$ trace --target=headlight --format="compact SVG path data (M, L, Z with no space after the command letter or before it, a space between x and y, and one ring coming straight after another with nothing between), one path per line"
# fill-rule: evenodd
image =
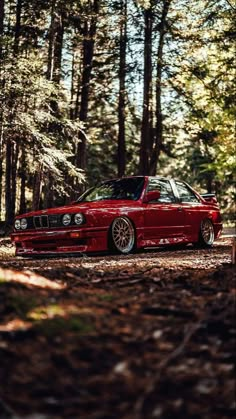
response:
M25 230L27 227L27 222L26 218L22 218L20 221L20 223L21 229Z
M16 230L19 230L21 227L21 223L19 219L17 219L16 221L15 219L15 223L14 226Z
M74 215L74 220L75 224L79 225L83 223L84 219L84 217L82 213L78 213Z
M71 215L69 214L64 214L62 218L62 222L64 226L68 226L70 224L71 220Z

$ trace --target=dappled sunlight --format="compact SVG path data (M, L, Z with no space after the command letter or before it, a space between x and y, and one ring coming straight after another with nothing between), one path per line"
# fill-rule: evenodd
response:
M141 253L131 255L111 257L103 257L102 269L100 259L98 262L94 259L90 258L86 260L83 260L82 265L84 269L91 269L96 270L101 273L108 270L119 271L125 271L130 267L134 268L139 271L147 267L160 268L164 268L168 265L169 269L176 269L176 263L178 264L178 268L189 268L198 270L200 266L205 269L210 269L213 267L220 266L226 263L231 263L231 256L230 251L225 252L231 244L230 239L225 239L220 241L216 241L212 249L197 249L191 246L181 249L177 249L171 248L146 250ZM219 255L219 249L222 249L222 253Z
M0 282L17 282L27 286L32 286L41 288L46 289L58 290L62 290L66 287L65 286L56 282L52 281L30 271L19 272L14 270L4 269L0 268Z
M0 333L3 332L8 332L25 331L31 328L32 327L32 323L31 322L22 320L22 319L17 318L9 321L5 324L0 324Z
M14 257L15 253L15 248L14 250L13 246L10 248L4 247L6 248L1 247L0 250L0 259L6 259Z
M95 311L88 307L78 307L73 304L49 304L48 306L44 305L33 308L31 311L27 312L27 310L19 316L16 310L17 318L11 318L7 320L2 324L0 324L0 333L25 332L31 329L40 330L48 335L48 330L51 332L64 330L64 332L67 330L81 331L83 332L92 330L89 319L93 317Z
M81 314L92 314L93 310L89 307L81 308L73 304L66 305L62 305L52 304L53 305L44 306L40 306L34 309L30 312L29 312L27 317L31 320L36 321L40 321L48 319L52 319L59 316L61 317L68 318L68 316L76 315Z
M39 321L51 318L53 318L56 316L63 316L65 315L65 311L61 306L54 304L53 305L45 306L40 306L34 309L30 312L29 312L27 317L31 320L35 321Z

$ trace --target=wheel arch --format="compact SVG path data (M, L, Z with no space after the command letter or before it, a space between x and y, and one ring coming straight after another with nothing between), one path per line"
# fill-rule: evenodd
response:
M202 217L199 228L198 241L198 245L205 247L212 247L213 244L215 239L215 233L214 222L212 217L211 214L207 214L203 219ZM207 224L208 223L209 230L208 233L207 232L205 237L204 235L203 226ZM206 235L209 234L209 240Z
M117 218L122 218L126 219L131 223L134 230L134 249L138 248L137 247L137 230L135 222L130 216L122 213L120 213L113 217L113 218L110 222L110 224L108 228L107 237L107 249L114 252L115 250L112 235L112 226L114 222Z

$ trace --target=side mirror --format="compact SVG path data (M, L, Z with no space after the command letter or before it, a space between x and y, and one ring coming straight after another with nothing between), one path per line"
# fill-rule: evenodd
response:
M144 203L149 203L149 202L158 200L160 197L160 191L156 190L157 191L153 191L147 192L143 200Z

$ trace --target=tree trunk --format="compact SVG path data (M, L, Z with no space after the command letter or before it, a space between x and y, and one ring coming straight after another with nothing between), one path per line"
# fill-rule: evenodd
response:
M86 21L84 24L84 28L83 51L83 58L82 83L80 105L79 118L81 122L86 123L88 115L89 91L92 69L94 50L95 38L97 27L97 23L99 7L99 0L94 0L93 2L92 15L90 21ZM80 131L79 136L79 141L77 153L77 166L84 170L86 167L86 147L87 149L86 139L85 135Z
M25 151L24 147L22 148L20 173L19 174L21 179L20 194L20 206L19 210L20 214L25 213L26 211L26 198L25 194L26 184L26 168Z
M32 209L34 210L38 210L40 207L40 203L42 184L42 170L41 166L35 174L34 173L33 190L33 196Z
M22 0L17 0L16 11L16 19L15 30L14 45L13 50L14 48L14 55L17 56L19 51L19 45L21 29L21 20L22 4Z
M11 207L10 218L11 224L14 220L16 207L16 201L17 181L17 169L19 153L19 140L17 140L17 142L13 145L12 150L12 169L11 178L12 176L11 185Z
M118 123L119 127L118 136L118 176L120 177L125 174L126 158L125 128L125 112L126 90L126 83L125 79L126 75L126 57L127 35L127 0L121 0L121 5L122 11L120 27L120 52L119 75L119 94L118 117Z
M82 47L81 47L79 52L80 54L80 59L79 57L80 62L79 69L78 68L78 73L76 81L77 87L76 98L75 103L74 118L77 119L79 115L80 102L81 98L81 90L80 92L81 80L82 68L83 54Z
M150 144L150 137L152 129L151 124L152 117L151 116L151 109L152 87L152 36L153 16L152 7L144 11L145 28L144 31L144 81L143 104L143 112L142 116L141 137L140 156L139 169L139 173L143 175L149 175L149 166Z
M2 63L3 65L3 46L2 42L4 31L4 24L5 8L5 4L4 0L0 0L0 89L3 94L4 82L4 77L2 67L3 69ZM0 106L0 218L1 220L2 202L2 192L3 172L3 155L4 157L3 148L3 107L1 103Z
M2 195L3 177L3 159L4 155L3 144L3 127L2 122L1 120L0 131L0 219L1 221L2 203Z
M12 193L11 195L12 188L11 190L12 182L12 143L10 138L8 138L6 142L6 166L5 187L5 213L6 213L5 217L6 221L6 225L8 225L11 223L12 203Z
M55 0L52 2L51 15L51 21L49 33L48 55L47 72L47 79L52 81L59 85L61 78L62 55L64 32L64 14L63 7L56 9L56 2ZM48 170L47 181L44 186L44 207L52 207L53 203L54 195L52 185L53 187L53 176L50 170ZM50 103L52 115L53 113L56 117L59 114L58 103L53 97ZM39 197L35 198L35 205L39 205ZM40 188L36 191L39 192Z
M54 65L52 74L53 74L52 78L55 83L59 84L61 79L61 75L62 55L63 44L64 32L64 16L62 10L61 12L57 17L55 21L55 34L54 55Z
M64 14L63 10L56 10L55 4L55 0L54 0L52 4L51 13L51 20L49 32L48 55L47 67L47 71L46 76L48 80L53 81L59 85L61 78L62 54L64 33ZM52 99L51 103L51 107L54 114L58 114L58 105L56 101Z
M16 181L17 165L18 161L19 147L19 141L14 145L13 141L11 137L11 133L9 131L8 137L6 141L6 168L5 191L5 198L6 224L9 225L13 223L15 214L16 200L16 187L17 189ZM19 51L19 47L21 30L22 4L22 0L17 0L16 7L16 22L15 26L13 50L15 57L17 57ZM14 107L14 102L15 98L13 94L10 99L12 110ZM14 118L12 113L10 124Z
M49 170L47 176L47 180L44 184L44 193L43 208L49 208L53 207L54 197L53 185L54 181L52 173Z
M74 106L74 99L75 89L74 85L75 79L75 50L73 46L72 54L72 58L71 71L71 78L70 95L70 119L73 120L74 118L75 111Z
M52 80L53 76L54 60L54 48L55 30L54 26L55 16L55 0L52 2L51 13L51 19L50 26L48 34L48 50L47 67L47 71L46 76L48 80Z
M4 31L4 24L5 8L5 4L4 0L0 0L0 88L3 93L4 78L3 71L3 65L2 67L3 61L3 46L2 42ZM4 157L3 148L3 107L1 103L0 108L0 218L1 220L2 200L2 192L3 172L3 155Z
M4 25L5 7L5 0L0 0L0 62L2 62L1 61L3 57L3 53L2 36L4 33ZM1 63L0 63L0 67L1 67Z
M4 20L5 4L5 0L1 0L0 3L0 35L2 35L4 31Z
M160 23L159 28L159 41L157 55L157 66L156 89L156 123L155 130L154 145L150 161L150 168L149 175L156 175L157 165L163 145L163 120L161 98L162 92L162 88L161 84L162 82L163 60L163 55L164 39L166 32L166 20L171 0L165 0L163 6L162 14Z

